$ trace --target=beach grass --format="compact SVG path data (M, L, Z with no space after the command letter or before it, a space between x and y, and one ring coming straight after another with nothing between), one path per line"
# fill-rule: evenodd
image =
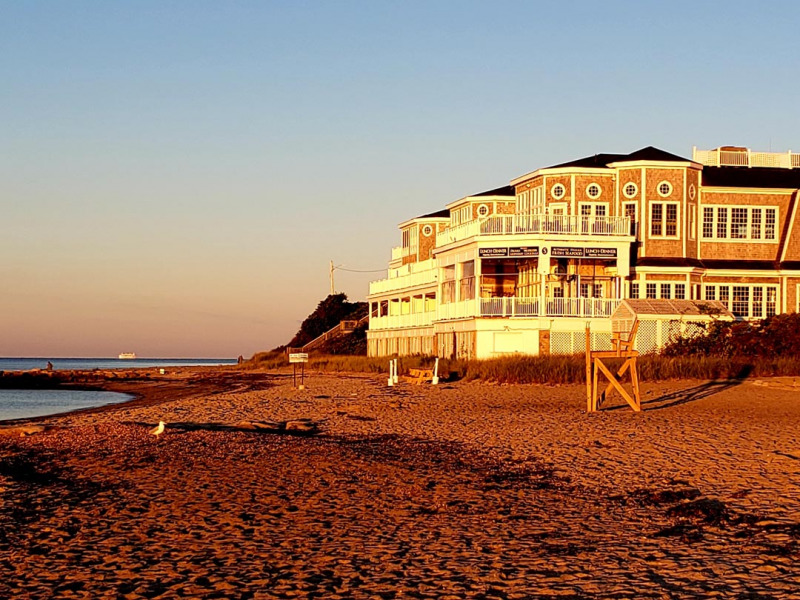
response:
M479 380L501 383L572 384L585 382L585 360L583 354L561 356L509 356L484 360L439 360L439 376L443 381L465 380ZM687 379L739 379L749 377L800 376L800 357L786 356L774 358L760 357L736 357L643 355L639 358L638 367L641 379L648 381ZM327 372L388 373L389 357L377 358L358 356L311 354L307 368ZM266 352L257 354L241 366L246 369L276 369L288 366L288 358L282 352ZM425 356L406 356L399 358L399 371L401 375L413 368L433 368L435 358Z

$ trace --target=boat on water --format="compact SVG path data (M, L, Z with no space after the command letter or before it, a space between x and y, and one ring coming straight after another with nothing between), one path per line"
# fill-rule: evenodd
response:
M132 352L123 352L118 355L118 359L122 360L125 359L136 359L136 354Z

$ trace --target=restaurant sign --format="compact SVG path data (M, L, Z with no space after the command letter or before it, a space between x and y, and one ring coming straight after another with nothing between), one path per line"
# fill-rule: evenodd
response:
M550 252L553 257L593 258L617 258L617 248L591 248L569 247L559 247L553 246Z
M539 256L539 246L526 246L524 247L513 247L491 248L479 248L478 253L479 257L484 259L491 258L501 258L512 257L516 258L525 257L535 257Z

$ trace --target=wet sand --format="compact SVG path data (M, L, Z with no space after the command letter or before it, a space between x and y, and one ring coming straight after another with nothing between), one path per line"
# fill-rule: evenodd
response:
M800 587L800 380L791 380L643 383L644 412L636 415L623 406L592 415L585 414L584 386L504 386L479 383L386 387L385 377L312 375L304 391L294 390L286 376L186 369L162 377L102 378L104 388L144 394L130 404L36 420L46 431L27 437L0 435L0 598L121 598L790 598ZM321 424L319 436L277 435L251 429L253 424L306 418ZM146 433L160 419L169 425L159 440Z

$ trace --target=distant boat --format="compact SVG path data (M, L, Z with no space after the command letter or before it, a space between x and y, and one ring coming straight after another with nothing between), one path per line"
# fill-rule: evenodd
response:
M118 355L118 359L136 359L136 354L132 352L123 352L125 353L121 353Z

